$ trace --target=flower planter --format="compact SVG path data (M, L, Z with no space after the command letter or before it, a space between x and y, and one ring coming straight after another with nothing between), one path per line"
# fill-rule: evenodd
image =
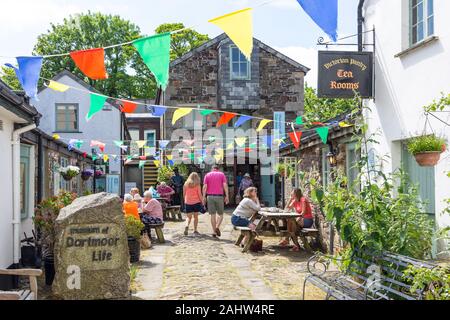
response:
M83 181L85 181L89 180L91 176L82 175L81 177Z
M45 280L45 282L47 286L51 286L54 280L55 275L54 256L44 257Z
M130 258L130 262L132 263L139 262L140 258L140 241L137 239L133 237L128 237L128 242Z
M73 179L72 178L71 176L63 175L62 176L65 181L69 181Z
M423 152L415 154L414 156L419 166L426 167L431 167L436 165L439 161L441 152L437 151L433 151L435 152Z

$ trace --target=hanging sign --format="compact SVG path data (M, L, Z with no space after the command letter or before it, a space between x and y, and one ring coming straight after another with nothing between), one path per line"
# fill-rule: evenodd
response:
M356 52L334 51L319 51L318 93L318 97L335 98L354 98L355 92L363 98L373 98L373 52Z

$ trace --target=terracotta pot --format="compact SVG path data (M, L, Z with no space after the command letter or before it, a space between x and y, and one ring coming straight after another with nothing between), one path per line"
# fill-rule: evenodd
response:
M416 160L420 167L421 166L426 167L435 166L438 162L439 161L441 152L437 151L433 151L435 152L424 152L415 154L414 156Z

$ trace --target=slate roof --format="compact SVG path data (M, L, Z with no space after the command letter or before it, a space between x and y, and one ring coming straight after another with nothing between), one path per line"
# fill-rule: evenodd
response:
M188 52L179 58L171 62L170 66L173 67L184 61L185 61L193 56L198 53L220 43L225 40L231 41L225 33L222 34L206 42L200 46ZM290 64L306 73L311 69L307 67L290 58L255 38L254 39L254 44L260 48L274 55L285 62Z
M10 88L7 84L0 80L0 105L7 109L9 111L15 114L30 123L34 122L38 124L39 119L41 116L35 107L30 104L28 99L22 91L15 91Z

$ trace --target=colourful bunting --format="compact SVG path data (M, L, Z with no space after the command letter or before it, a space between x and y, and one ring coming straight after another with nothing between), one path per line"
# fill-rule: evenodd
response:
M147 140L138 140L134 142L137 144L137 145L139 149L144 148L145 144L146 146Z
M97 147L102 151L100 152L104 152L105 147L105 143L95 140L92 140L90 144L91 147Z
M70 87L64 84L51 80L50 79L49 85L48 83L47 87L55 91L59 92L63 92L67 91Z
M140 161L139 162L139 169L142 169L145 165L147 161L146 160L142 160Z
M319 127L321 128L316 128L316 131L317 133L320 137L324 144L327 144L329 132L329 127Z
M212 114L216 112L215 110L201 110L200 113L202 116L206 116Z
M170 142L169 140L162 140L160 141L159 142L159 146L161 149L165 149Z
M55 140L59 140L60 138L61 137L57 134L53 134L52 138Z
M108 97L92 93L90 93L90 109L87 115L86 116L86 120L89 121L97 112L101 111Z
M126 113L134 113L138 105L135 103L130 102L126 101L122 101L121 112Z
M229 123L235 116L236 118L236 114L234 113L225 112L221 117L217 123L216 126L219 127L223 125L225 125Z
M256 131L259 132L264 129L265 126L271 122L272 122L272 120L264 119L262 120L261 121Z
M337 40L338 0L297 0L298 2L304 10L312 19L332 40L336 42Z
M303 120L304 119L300 116L296 118L295 123L298 125L302 125L304 124Z
M234 43L240 50L248 60L250 60L253 47L253 29L252 8L247 8L245 9L234 12L209 20L208 22L214 24L223 30Z
M133 45L137 50L145 63L156 79L158 86L161 86L164 91L168 84L169 75L170 53L171 36L170 33L162 33L164 34L159 34L145 38L139 39L133 42Z
M75 63L78 68L89 78L94 80L98 80L107 79L108 77L105 66L104 48L92 48L94 49L82 50L69 53L71 57Z
M162 106L159 106L153 105L148 108L151 110L149 110L152 114L153 116L158 117L162 117L165 113L167 110L167 108Z
M248 121L252 119L252 117L251 116L243 115L237 120L237 121L234 126L236 128L240 127L243 124Z
M173 155L166 155L167 160L172 160L173 159Z
M179 108L174 112L172 120L172 125L173 125L180 119L186 116L191 113L193 109L191 108Z
M299 149L302 135L302 132L292 132L288 134L290 135L289 136L294 145L296 149Z
M354 125L344 122L339 122L339 126L342 128L352 127Z
M75 148L80 149L81 149L82 146L84 142L83 140L75 139L70 139L68 143L68 150L70 151Z
M122 141L114 141L114 143L117 147L121 148L123 146L124 142Z
M108 162L109 160L109 156L105 154L104 156L103 154L103 160L104 162Z
M42 57L16 57L18 68L15 67L10 64L4 64L8 67L13 68L20 83L23 89L27 95L31 98L37 99L37 87L41 69L42 65Z
M83 158L87 158L87 152L83 152L83 155L82 153Z
M168 160L168 163L170 166L174 166L174 161L172 160Z
M153 162L156 167L160 167L160 161L158 160L154 160Z

